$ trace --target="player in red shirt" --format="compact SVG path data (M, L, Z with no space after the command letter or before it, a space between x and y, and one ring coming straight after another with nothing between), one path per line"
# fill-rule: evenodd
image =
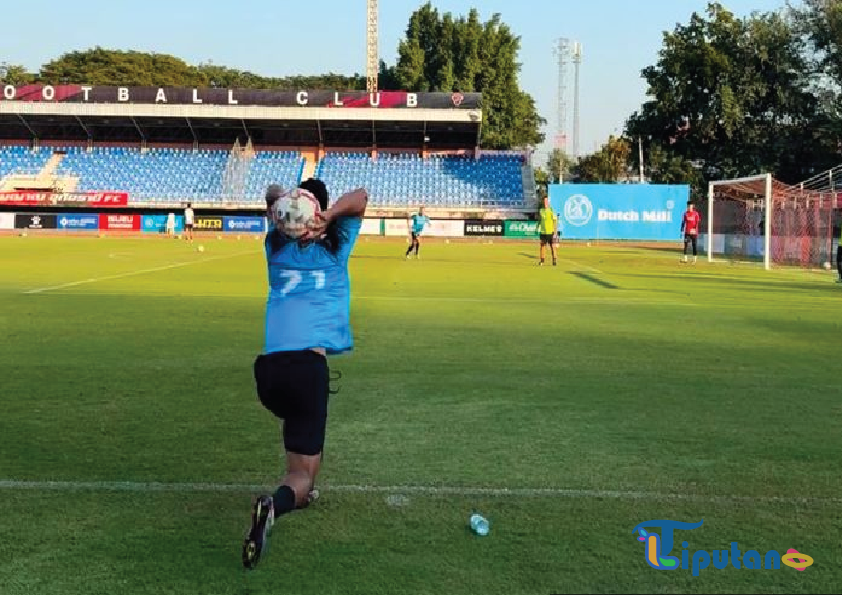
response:
M695 207L692 202L688 202L688 208L684 215L681 227L681 230L684 234L684 254L682 262L688 263L688 249L692 244L693 256L693 262L697 263L697 243L701 218L700 214L695 211Z

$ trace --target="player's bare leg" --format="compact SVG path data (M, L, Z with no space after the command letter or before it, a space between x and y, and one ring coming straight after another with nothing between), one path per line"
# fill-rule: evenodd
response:
M557 266L556 244L557 243L553 242L550 245L550 249L554 267Z
M543 265L545 261L545 245L543 241L540 243L539 256L540 254L539 266Z

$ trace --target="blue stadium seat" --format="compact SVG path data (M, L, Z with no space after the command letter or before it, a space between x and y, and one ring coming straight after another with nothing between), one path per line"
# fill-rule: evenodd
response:
M47 149L33 150L27 147L13 146L15 147L0 147L0 178L10 175L36 175L42 170L53 153L52 149Z
M450 156L434 156L426 159L410 154L381 154L375 161L363 153L328 153L318 166L317 176L326 183L334 197L361 186L368 188L372 205L398 207L423 204L433 207L505 207L516 208L525 206L522 176L522 158L518 153L486 155L477 160L472 157Z
M108 190L128 192L133 200L185 201L218 200L222 193L222 174L231 153L224 150L204 150L196 152L185 149L152 149L142 153L139 149L119 147L100 147L89 151L68 150L57 171L58 175L72 175L80 178L77 190L81 192Z
M272 184L277 184L286 189L296 188L300 181L304 165L304 161L299 152L287 151L267 151L257 153L252 161L246 178L245 197L247 201L263 201L267 187Z

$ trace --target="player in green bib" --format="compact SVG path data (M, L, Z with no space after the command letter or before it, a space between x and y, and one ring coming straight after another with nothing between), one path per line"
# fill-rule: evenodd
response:
M545 247L549 244L553 262L553 266L557 266L557 261L555 245L556 237L558 230L558 217L553 211L550 204L549 198L545 197L543 202L543 206L539 212L540 259L539 266L543 266L545 262Z

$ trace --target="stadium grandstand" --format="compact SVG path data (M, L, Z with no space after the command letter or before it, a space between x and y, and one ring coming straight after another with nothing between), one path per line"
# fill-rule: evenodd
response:
M53 198L50 204L60 209L67 198L94 193L118 193L126 198L125 206L151 210L176 208L190 201L198 210L261 210L266 186L275 182L288 189L307 177L323 178L335 197L353 187L368 187L372 206L380 216L400 216L422 204L439 217L522 218L535 210L535 182L528 154L519 151L487 152L478 147L483 117L481 94L304 91L296 92L207 89L171 89L33 85L7 88L0 101L0 193L6 197L34 191Z

